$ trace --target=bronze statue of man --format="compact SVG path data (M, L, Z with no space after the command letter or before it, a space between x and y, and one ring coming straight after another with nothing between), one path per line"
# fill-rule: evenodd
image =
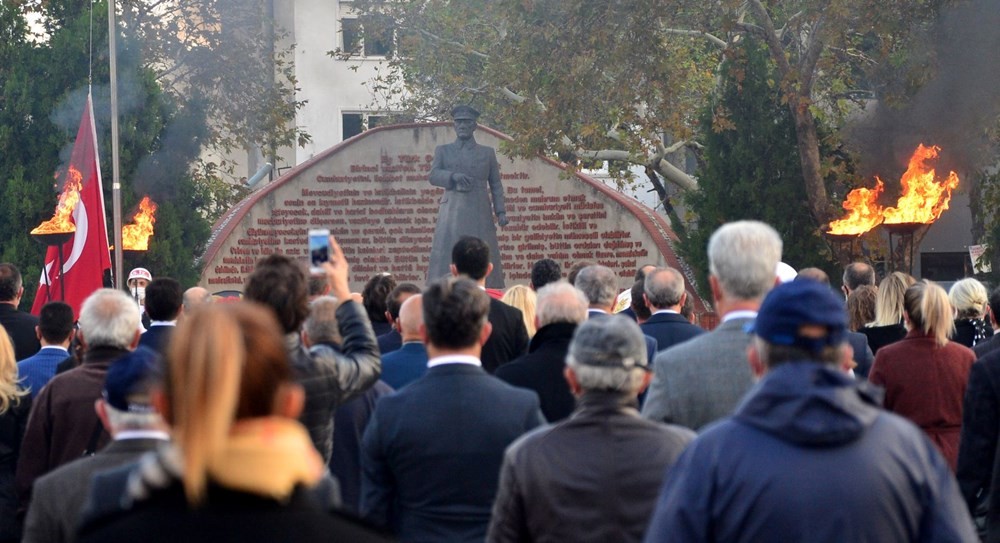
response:
M452 248L461 236L472 236L482 239L490 248L493 271L487 278L486 286L490 288L504 288L504 279L494 221L502 227L508 224L505 209L505 199L496 154L493 148L478 144L473 136L480 113L470 106L460 105L451 110L457 139L454 143L436 146L429 183L445 189L440 204L428 271L428 282L450 274Z

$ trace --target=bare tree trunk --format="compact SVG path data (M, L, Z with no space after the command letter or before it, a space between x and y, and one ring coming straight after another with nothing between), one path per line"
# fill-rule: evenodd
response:
M815 120L805 103L789 104L795 121L797 143L807 195L809 209L817 224L823 225L829 221L829 200L822 174L818 139Z

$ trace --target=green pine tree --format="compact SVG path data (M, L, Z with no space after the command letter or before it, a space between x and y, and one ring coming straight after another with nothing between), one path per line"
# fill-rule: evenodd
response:
M783 260L797 269L813 266L831 271L834 267L828 249L816 229L808 208L796 142L794 122L786 106L780 102L780 92L766 48L750 40L744 40L742 46L734 49L722 66L723 80L719 94L701 113L702 140L705 146L705 167L698 173L699 190L688 195L686 201L695 223L681 243L681 252L701 279L708 276L707 243L713 231L726 222L748 219L759 220L770 224L781 234L783 241ZM707 281L698 281L703 295L709 296Z

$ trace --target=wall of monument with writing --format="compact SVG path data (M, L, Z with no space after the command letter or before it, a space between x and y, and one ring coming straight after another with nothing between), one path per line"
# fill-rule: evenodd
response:
M212 291L239 290L259 257L278 252L306 261L308 229L328 227L341 244L351 265L351 288L358 291L373 274L391 271L398 280L424 284L441 191L427 182L435 147L456 139L450 123L378 127L337 145L253 193L218 222L203 260L202 285ZM622 290L631 286L637 265L672 265L690 273L675 256L671 247L675 238L664 219L645 206L610 189L594 179L578 174L568 175L558 163L545 159L512 159L498 152L510 225L497 231L507 286L529 283L531 265L540 258L553 258L567 270L581 260L597 261L618 271ZM481 126L474 135L478 143L499 149L503 134Z

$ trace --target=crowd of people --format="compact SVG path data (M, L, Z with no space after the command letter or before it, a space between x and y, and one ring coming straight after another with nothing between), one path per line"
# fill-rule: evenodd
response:
M488 243L465 235L452 246L450 275L419 285L397 282L389 270L372 277L359 294L348 289L349 264L335 239L321 275L285 255L265 256L246 279L242 301L216 303L208 291L136 269L126 290L100 289L78 308L50 301L36 317L17 310L24 288L16 266L0 263L0 541L450 541L1000 541L1000 334L994 335L1000 295L970 277L948 289L893 271L876 284L876 270L867 262L847 265L839 292L821 269L794 270L782 261L782 239L764 222L742 221L722 225L709 239L707 285L719 324L710 331L696 325L690 281L677 268L641 266L630 289L620 293L618 274L603 265L584 261L566 272L551 258L534 262L530 283L501 290L486 287L496 259Z

